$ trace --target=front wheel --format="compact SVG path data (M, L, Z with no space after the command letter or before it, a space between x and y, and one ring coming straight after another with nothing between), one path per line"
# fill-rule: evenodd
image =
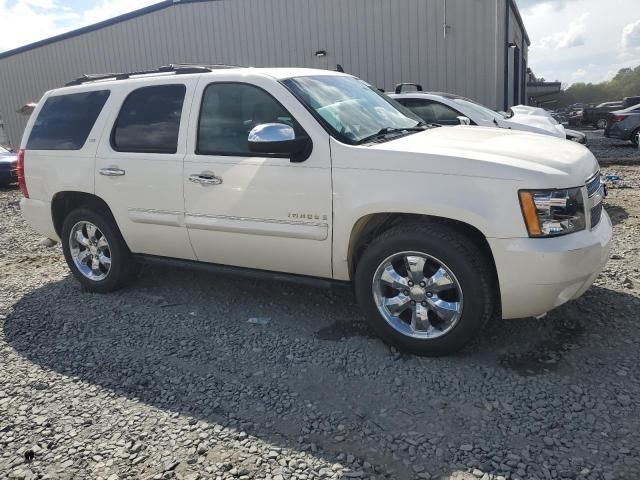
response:
M62 246L64 255L68 265L74 276L87 290L98 293L104 293L118 289L134 276L137 267L112 217L104 212L81 208L71 212L64 221L62 231Z
M440 224L418 224L397 227L385 232L366 249L357 266L355 280L356 293L360 304L373 328L384 341L402 350L421 355L437 356L457 352L475 338L497 307L491 271L482 251L466 237L455 230Z

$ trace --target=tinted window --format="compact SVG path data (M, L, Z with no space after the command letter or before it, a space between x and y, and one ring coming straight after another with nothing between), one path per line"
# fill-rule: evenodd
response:
M407 107L427 123L433 123L445 125L455 125L459 124L457 117L461 115L459 112L443 104L425 99L405 98L401 98L397 101Z
M268 123L282 123L292 126L297 134L301 134L301 129L286 109L276 100L262 89L247 84L233 83L217 83L208 85L205 90L202 101L198 131L197 153L202 154L235 155L253 155L248 146L248 134L257 125Z
M54 96L48 98L40 111L32 129L26 148L33 150L78 150L82 148L102 109L110 93L106 90Z
M186 89L185 85L164 85L140 88L129 94L124 103L115 124L112 135L112 145L115 150L130 152L176 153L181 115Z

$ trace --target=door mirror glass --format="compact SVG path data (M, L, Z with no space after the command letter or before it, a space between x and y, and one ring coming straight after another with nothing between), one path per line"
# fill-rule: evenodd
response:
M288 125L279 123L268 123L258 125L252 129L249 133L248 139L249 149L255 153L289 155L292 162L300 162L307 159L311 150L311 141L309 137L305 136L296 137L294 128Z
M471 120L468 117L464 116L458 116L457 118L460 125L469 125L471 124Z

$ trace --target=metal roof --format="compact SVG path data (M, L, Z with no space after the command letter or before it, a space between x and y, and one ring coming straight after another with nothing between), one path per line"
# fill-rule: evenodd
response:
M74 30L55 36L10 50L0 53L0 59L9 57L53 43L94 31L106 27L164 9L177 4L205 2L208 1L220 1L218 0L165 0L158 3L94 24ZM508 0L515 13L518 23L522 30L528 46L531 43L515 0Z

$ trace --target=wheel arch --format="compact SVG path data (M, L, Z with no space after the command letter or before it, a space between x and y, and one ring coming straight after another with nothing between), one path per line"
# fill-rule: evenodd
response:
M353 279L358 261L369 243L385 231L401 223L417 223L446 225L460 233L469 239L482 251L489 266L497 289L498 299L500 298L499 285L499 280L494 256L486 237L477 227L465 222L448 218L429 215L392 212L370 213L361 217L355 222L351 230L348 247L348 260L349 278Z
M51 213L54 227L57 235L62 239L62 226L67 215L72 211L78 208L83 207L97 211L106 213L113 221L117 225L115 218L111 210L105 201L101 198L93 194L79 191L62 191L56 193L51 200Z

